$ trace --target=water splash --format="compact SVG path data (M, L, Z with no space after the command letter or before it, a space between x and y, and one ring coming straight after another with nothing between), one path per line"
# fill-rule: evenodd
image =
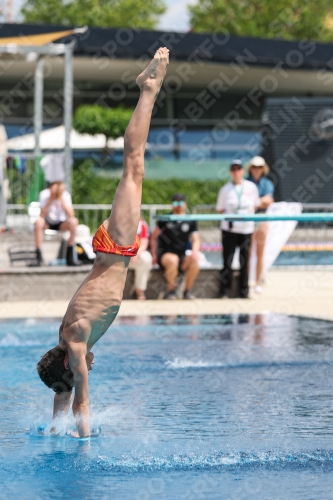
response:
M225 363L210 361L196 360L192 360L184 358L175 358L173 361L169 360L164 363L170 369L200 369L204 368L208 369L215 368L238 369L245 368L269 368L288 367L313 366L332 365L333 362L329 361L308 361L304 360L296 361L287 361L283 360L279 361L255 362L247 363Z
M41 414L36 412L30 416L28 432L31 436L60 437L71 436L76 430L75 420L71 411L66 415L62 415L53 419L49 411ZM135 427L136 419L133 409L124 407L120 405L111 405L102 410L92 407L90 413L90 420L91 434L95 437L100 435L102 431L102 426L106 426L121 430L123 426L124 421L131 422L131 427Z
M50 437L77 437L77 430L74 421L72 422L68 419L54 419L53 421L47 424L39 423L41 424L35 424L30 428L28 432L31 436ZM101 433L101 427L91 426L91 437L98 437Z
M283 453L274 452L246 453L238 452L229 454L221 453L202 455L175 455L168 457L149 457L138 460L133 458L124 458L116 460L99 458L104 467L123 472L131 472L169 470L181 471L192 470L200 470L221 469L233 467L241 468L246 467L260 467L264 466L273 467L306 467L312 465L326 466L330 464L333 468L333 452L326 451L322 451L298 453Z
M68 414L69 415L64 415L58 418L53 419L45 417L45 415L41 416L38 418L32 418L29 430L29 434L33 436L42 436L49 437L54 436L63 437L68 435L76 429L74 419L72 415Z
M166 361L165 364L168 368L175 369L198 368L210 368L223 367L227 367L226 363L214 362L203 361L201 360L195 361L187 359L177 358L176 358L172 361Z
M265 451L253 453L247 452L221 453L198 455L193 454L187 455L155 456L131 457L133 456L110 457L100 455L90 460L85 457L73 461L71 456L62 455L60 461L58 455L48 456L48 467L52 466L52 470L60 472L64 470L82 470L92 472L102 472L129 474L164 471L165 472L180 471L239 470L251 468L266 468L296 470L321 467L325 471L333 469L333 451L318 450L314 451L289 453L276 451ZM39 468L46 464L36 463L35 468Z

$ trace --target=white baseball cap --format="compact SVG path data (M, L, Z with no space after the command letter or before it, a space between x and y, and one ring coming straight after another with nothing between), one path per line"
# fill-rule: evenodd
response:
M259 167L264 167L266 164L266 162L263 157L259 156L254 156L249 163L249 165Z

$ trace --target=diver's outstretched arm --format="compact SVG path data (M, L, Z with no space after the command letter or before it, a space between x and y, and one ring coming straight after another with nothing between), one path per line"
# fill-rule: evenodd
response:
M63 414L67 414L69 410L71 402L72 396L72 392L63 392L59 394L55 394L54 399L53 414L53 418L57 418Z

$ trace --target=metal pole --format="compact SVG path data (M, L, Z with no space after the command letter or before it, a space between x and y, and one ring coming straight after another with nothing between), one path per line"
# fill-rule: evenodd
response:
M35 180L35 200L38 200L39 191L38 174L38 170L39 166L38 157L41 153L40 144L40 134L42 130L43 124L43 74L44 58L40 56L37 60L35 68L34 95L34 126L35 146L34 150L35 164L34 172Z
M150 211L149 222L149 227L151 233L154 229L155 225L156 212L156 208L150 208L149 213Z
M5 189L4 167L5 159L2 155L0 158L0 225L5 227L6 223L7 203Z
M73 91L73 57L74 41L65 46L64 71L64 115L65 137L64 162L65 174L65 182L67 190L71 193L72 189L72 153L70 143L70 134L72 126Z

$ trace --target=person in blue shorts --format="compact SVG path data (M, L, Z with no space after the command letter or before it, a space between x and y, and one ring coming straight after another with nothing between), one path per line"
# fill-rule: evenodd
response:
M269 205L274 202L274 186L272 181L267 178L267 174L269 173L269 168L264 158L255 155L251 160L247 166L247 168L249 175L248 180L254 183L258 188L260 200L260 205L256 212L257 213L265 213ZM251 246L255 243L256 247L256 255L257 259L256 266L256 277L255 292L260 294L262 291L261 281L262 281L263 266L264 250L268 232L268 222L256 223L254 234L252 235Z

